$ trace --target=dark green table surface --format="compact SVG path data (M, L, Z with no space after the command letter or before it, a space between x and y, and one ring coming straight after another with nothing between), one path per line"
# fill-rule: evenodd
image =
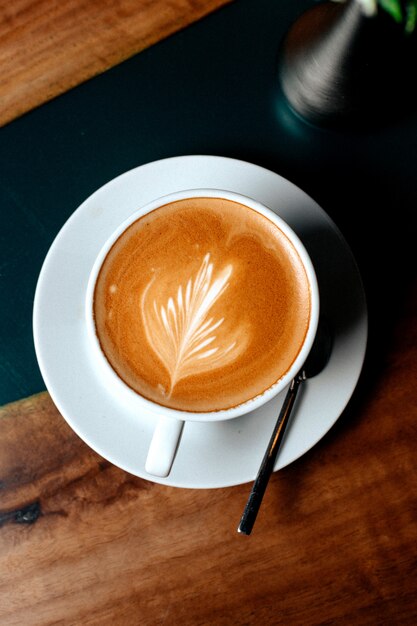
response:
M0 129L0 235L1 239L0 404L23 398L45 388L37 366L32 337L32 311L34 291L41 264L54 237L77 206L97 188L124 171L147 162L176 155L195 154L225 155L253 162L273 170L294 182L317 200L339 226L356 256L365 284L370 310L370 340L367 365L376 369L390 342L390 332L412 287L415 274L415 248L417 196L417 112L408 106L405 114L389 113L382 123L360 131L327 131L306 125L287 109L276 80L277 55L283 36L294 19L312 2L297 0L239 0L133 58Z

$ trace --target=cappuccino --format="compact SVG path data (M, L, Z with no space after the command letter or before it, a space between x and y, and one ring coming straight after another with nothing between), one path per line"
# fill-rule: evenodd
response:
M299 254L285 233L267 217L241 203L217 197L198 197L173 201L138 218L116 240L103 261L94 287L93 310L95 329L102 351L112 368L123 381L141 396L163 406L189 412L209 412L232 408L260 395L281 379L289 370L303 346L309 325L312 307L309 279Z

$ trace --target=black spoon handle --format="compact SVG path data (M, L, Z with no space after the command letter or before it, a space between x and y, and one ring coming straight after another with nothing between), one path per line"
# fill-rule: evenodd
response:
M291 383L285 398L271 437L249 497L238 527L238 532L244 534L249 535L252 530L270 477L274 467L275 461L283 439L285 432L296 398L299 386L306 379L303 372L294 378Z

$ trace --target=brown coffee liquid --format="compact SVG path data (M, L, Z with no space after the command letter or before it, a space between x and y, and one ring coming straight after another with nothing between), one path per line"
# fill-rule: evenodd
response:
M266 217L236 202L214 198L194 198L170 203L138 219L120 236L106 257L97 280L94 297L94 313L97 335L106 358L122 380L144 397L167 407L196 412L212 411L234 407L264 392L286 373L298 355L305 338L310 318L311 304L309 284L301 259L286 235Z

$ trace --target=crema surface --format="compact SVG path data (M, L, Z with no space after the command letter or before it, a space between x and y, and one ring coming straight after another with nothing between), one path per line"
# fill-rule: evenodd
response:
M96 283L93 307L97 335L106 358L122 380L144 397L165 406L193 412L215 411L236 406L263 393L286 373L298 355L307 333L311 310L309 283L300 257L286 235L271 221L250 208L229 200L214 198L194 198L170 203L138 219L117 240L105 258Z

